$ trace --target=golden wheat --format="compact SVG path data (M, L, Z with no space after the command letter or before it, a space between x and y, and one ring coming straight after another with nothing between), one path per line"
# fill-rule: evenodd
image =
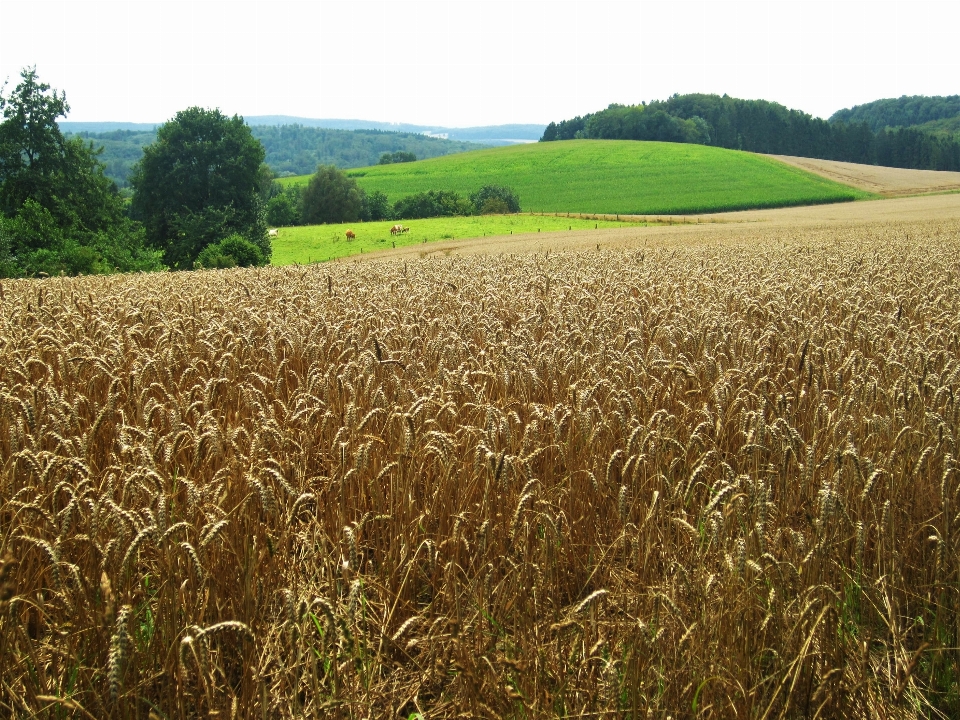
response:
M702 244L679 249L487 257L2 283L0 343L0 714L13 717L195 717L554 716L693 717L948 717L960 714L960 483L955 462L960 415L960 226L931 223L786 232L757 244Z

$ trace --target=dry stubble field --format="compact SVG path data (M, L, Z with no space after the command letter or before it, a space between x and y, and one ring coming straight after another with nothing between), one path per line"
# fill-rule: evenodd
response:
M3 282L0 340L0 713L14 717L708 717L955 717L960 710L957 439L960 395L960 222L767 229L762 237L625 250L400 260L193 274Z

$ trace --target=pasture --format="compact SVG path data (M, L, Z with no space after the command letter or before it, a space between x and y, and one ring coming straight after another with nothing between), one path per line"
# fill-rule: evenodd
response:
M960 474L960 223L955 219L828 225L755 223L739 237L727 226L671 229L686 242L618 250L480 255L147 275L1 281L0 291L0 716L20 718L329 717L932 718L960 716Z
M391 202L408 195L429 190L455 190L466 196L486 184L508 185L518 193L524 211L641 214L687 214L839 202L873 197L869 194L764 156L698 145L652 142L582 140L502 147L395 165L376 166L348 171L366 191L384 191ZM284 184L305 183L308 176L281 179Z
M277 237L272 238L273 253L272 265L303 264L326 261L359 254L378 252L388 249L418 246L444 240L460 240L529 233L610 228L641 225L643 221L635 219L618 221L517 214L438 218L403 221L391 221L288 227L279 229ZM398 222L411 229L408 233L392 236L389 229ZM351 229L357 236L355 240L347 240L345 233Z

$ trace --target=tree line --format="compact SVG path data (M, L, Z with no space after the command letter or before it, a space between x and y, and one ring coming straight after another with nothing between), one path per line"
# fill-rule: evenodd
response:
M540 141L554 141L580 138L646 140L687 143L697 143L731 149L907 168L946 170L960 170L960 142L954 137L931 133L915 128L884 128L875 132L867 121L848 122L823 120L769 101L736 99L725 95L690 94L673 96L667 100L637 105L612 105L598 112L548 125Z
M348 173L334 166L320 166L305 185L283 186L275 180L272 184L266 214L267 223L275 227L368 221L414 219L438 217L517 213L521 211L519 198L511 188L498 185L487 185L466 197L455 191L441 189L412 194L391 203L383 191L366 192Z

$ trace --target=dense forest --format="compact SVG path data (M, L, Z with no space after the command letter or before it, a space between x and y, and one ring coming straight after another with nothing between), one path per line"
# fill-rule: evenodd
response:
M311 174L320 165L335 165L342 168L349 168L376 165L384 153L407 152L423 159L486 147L475 143L434 138L414 133L403 133L374 130L338 130L290 125L277 126L251 126L252 133L263 145L266 151L266 163L277 176ZM144 147L156 141L156 132L140 130L118 130L103 133L80 132L76 136L93 143L94 147L104 147L98 159L106 166L105 175L116 182L119 187L127 187L134 164L141 158Z
M830 119L831 123L843 122L848 123L866 122L874 133L887 128L908 127L924 125L948 119L956 120L960 114L960 95L943 97L913 96L903 96L899 98L883 99L837 111Z
M851 122L823 120L773 102L732 98L726 95L689 94L673 96L667 100L632 106L614 104L598 112L548 125L541 140L550 141L578 138L650 140L697 143L761 153L778 154L899 167L944 170L960 170L960 140L954 135L911 127L883 128L876 132L866 120Z

